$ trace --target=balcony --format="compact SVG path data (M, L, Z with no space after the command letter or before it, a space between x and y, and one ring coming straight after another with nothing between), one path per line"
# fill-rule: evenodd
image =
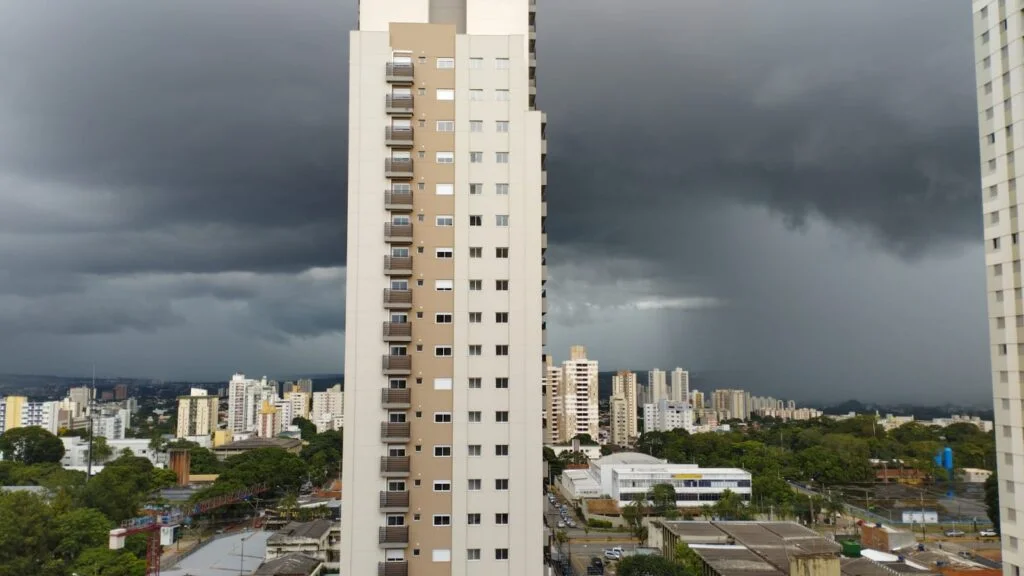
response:
M395 212L411 212L413 209L413 193L410 191L399 191L385 190L385 209Z
M407 388L398 389L388 388L382 389L382 408L387 409L407 409L411 407L411 390Z
M394 526L390 527L383 527L379 528L379 543L381 548L403 548L407 547L409 538L409 530L407 526Z
M386 478L401 478L408 477L410 472L410 457L405 456L399 457L381 457L381 475Z
M410 85L414 82L414 67L412 63L388 63L386 66L386 81L391 84Z
M412 308L412 290L399 290L385 289L383 299L385 308L391 310L407 310Z
M396 158L390 158L385 160L385 177L395 179L399 179L408 180L413 178L413 162L411 158L404 159Z
M408 443L410 439L410 423L406 422L399 423L389 422L381 422L381 438L384 443Z
M381 491L379 495L379 508L382 513L397 513L408 512L409 506L409 491Z
M384 322L383 327L383 340L386 342L411 342L411 323L388 322Z
M408 562L403 560L404 561L393 561L379 562L377 576L408 576Z
M385 256L384 267L385 274L392 276L412 276L412 257L401 257Z
M392 94L386 96L385 110L388 115L402 117L408 117L413 115L414 105L414 98L411 94L405 95Z
M411 372L411 356L405 355L385 355L383 358L382 367L384 375L409 375Z
M414 142L414 132L412 127L404 128L386 127L385 132L385 142L386 146L394 148L403 148L407 149L412 147Z
M384 232L385 242L393 244L411 244L413 240L413 224L402 224L386 223Z

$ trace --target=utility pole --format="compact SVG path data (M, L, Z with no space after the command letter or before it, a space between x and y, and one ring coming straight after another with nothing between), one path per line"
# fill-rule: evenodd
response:
M87 473L86 483L88 483L92 476L93 448L94 427L93 406L95 391L95 364L92 365L92 381L90 391L88 395L86 406L87 417L89 418L89 439L88 450Z

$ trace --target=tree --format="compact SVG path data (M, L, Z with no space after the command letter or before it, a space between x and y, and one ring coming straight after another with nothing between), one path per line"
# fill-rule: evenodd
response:
M1000 531L1000 516L997 472L994 471L986 480L984 484L984 499L986 507L987 515L993 525L993 530Z
M30 465L39 463L54 462L60 462L64 455L65 450L63 444L59 438L41 427L40 426L14 428L3 433L0 437L0 452L4 453L5 459Z
M663 483L653 486L649 497L652 503L655 515L670 518L678 517L678 508L676 504L676 494L675 489L672 484Z
M686 542L681 541L677 543L675 550L675 562L683 567L690 575L698 575L703 573L703 562L697 553L690 548Z
M287 493L281 500L278 506L285 516L285 520L291 520L293 517L295 512L299 507L297 494L293 493Z
M294 417L291 424L296 426L300 429L301 435L301 439L307 441L311 440L315 436L317 435L317 429L315 424L306 418L300 417Z
M146 500L151 492L158 488L166 486L169 479L173 479L173 471L156 469L148 459L134 456L121 456L105 465L103 470L89 481L84 488L82 500L86 506L97 509L113 521L118 522L135 516L139 508Z
M211 450L204 448L197 443L185 440L175 440L164 445L163 450L180 449L188 449L190 456L190 473L195 474L216 474L221 472L223 466L216 456Z
M304 446L300 455L303 460L308 464L310 476L318 484L325 482L329 477L337 476L341 469L343 446L343 432L339 430L329 430L315 435L308 439L308 444Z
M0 576L19 576L44 573L43 567L52 557L53 531L53 517L46 502L41 498L31 493L19 491L0 495Z
M632 535L643 543L646 539L647 533L647 528L643 525L644 513L643 507L639 501L634 501L629 504L621 508L621 514L623 519L626 523Z
M103 436L95 436L93 439L91 451L92 458L91 459L93 463L102 463L109 459L113 454L113 450L108 446L107 439Z
M105 547L100 547L86 550L74 565L73 571L80 576L144 576L146 568L146 563L129 552L111 550Z
M617 575L622 576L691 576L684 566L661 556L653 555L637 555L624 558L619 564Z
M749 519L750 515L748 510L740 495L727 489L722 492L718 501L713 505L712 510L715 515L724 520L744 520Z
M562 462L564 467L568 467L570 465L585 465L589 464L589 458L581 451L566 450L561 453L558 458Z
M112 527L111 521L98 510L87 508L78 508L57 516L56 523L56 530L57 544L52 553L61 558L68 566L85 551L90 548L103 547L108 545L109 531Z
M225 462L225 468L216 481L214 487L222 489L234 489L265 483L271 490L279 493L296 492L300 489L307 475L307 463L297 455L280 448L275 447L252 450L228 458Z

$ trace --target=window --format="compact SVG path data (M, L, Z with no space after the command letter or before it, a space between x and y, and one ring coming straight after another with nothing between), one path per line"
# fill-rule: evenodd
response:
M509 90L497 89L499 90L495 90L495 101L510 101L510 94Z
M478 479L468 479L468 491L478 491L482 489L482 480Z
M435 313L435 323L440 324L451 324L453 321L453 317L452 313Z
M497 195L503 196L507 196L509 193L509 183L499 183L495 185L495 191Z
M470 132L477 132L475 133L483 132L483 121L479 120L470 120Z
M434 412L434 423L452 423L452 414L448 412Z
M438 120L436 123L436 131L442 133L450 133L454 132L455 126L455 122L452 120Z
M496 226L501 227L507 227L509 224L509 215L496 215L495 220L496 222Z
M508 323L508 312L495 312L495 323Z
M505 377L496 377L495 380L495 388L500 389L507 389L509 386L509 378Z
M482 322L482 312L469 312L469 323L478 323Z
M483 184L478 183L470 183L470 195L482 195Z
M499 247L495 249L495 257L501 259L507 259L509 256L509 249L506 247Z
M984 90L985 94L991 94L992 92L992 82L988 82L984 84Z
M481 422L482 420L480 411L468 411L468 422Z
M484 94L482 89L471 89L469 92L471 101L484 101Z
M454 195L454 185L449 183L438 183L435 187L435 195Z
M509 350L509 345L495 345L495 355L500 356L508 356Z
M508 479L495 479L495 490L500 491L504 491L508 490Z
M496 122L496 132L501 133L509 133L509 122L507 121L500 120Z
M481 378L477 377L469 377L468 380L468 388L473 389L477 389L481 388L481 382L482 384Z
M436 65L437 69L455 69L455 59L447 57L440 57L436 59Z
M470 226L482 226L482 215L470 215L469 220Z
M482 247L470 247L469 252L469 258L482 258Z
M505 444L500 444L495 446L495 456L508 456L509 445Z
M502 525L506 525L509 523L508 518L509 515L506 513L495 513L495 524Z
M451 492L451 484L450 480L438 480L433 482L433 492Z
M435 217L435 225L439 227L449 227L453 226L454 222L454 217L450 215L439 215Z
M495 65L496 69L509 69L510 62L508 58L495 58Z
M433 386L435 390L451 390L453 382L451 378L435 378L433 381Z
M451 526L451 519L450 515L433 515L433 526Z
M985 31L981 36L981 40L983 44L989 42L989 32Z
M435 280L435 291L453 291L453 280Z
M467 516L467 525L481 525L481 515L478 513L468 513Z
M468 456L481 456L482 452L481 445L468 445Z
M435 457L451 457L451 445L435 445L433 448L433 453Z
M986 119L993 119L994 115L994 111L993 107L990 107L986 109Z
M469 67L472 69L479 69L483 67L483 58L469 58Z
M436 99L440 101L453 101L455 98L455 91L452 89L436 89Z
M482 345L469 345L468 352L470 356L480 356L482 353Z
M440 345L434 347L434 355L437 357L452 357L452 346L446 346Z
M508 291L509 287L509 280L496 280L495 287L496 291Z
M454 164L454 152L436 152L436 163L441 164Z
M475 151L470 151L470 163L483 163L483 152Z
M508 164L509 160L509 152L496 152L496 162L499 164Z
M482 280L469 280L469 291L478 291L482 290Z
M495 411L495 421L500 423L509 421L509 411Z
M442 247L444 248L436 248L435 250L436 258L443 259L448 259L453 258L453 248Z
M508 560L508 548L495 548L495 560Z
M987 57L983 59L983 68L987 69L990 68L991 64L991 57Z
M987 140L989 144L994 144L995 142L995 134L991 133L987 136Z
M432 551L432 562L451 562L451 553L449 549L436 549Z
M481 558L481 549L467 549L467 560L472 561L479 561Z

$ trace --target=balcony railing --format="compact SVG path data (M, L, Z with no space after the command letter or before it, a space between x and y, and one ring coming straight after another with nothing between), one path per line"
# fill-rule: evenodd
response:
M402 356L396 355L384 355L382 364L383 370L386 375L408 375L411 371L411 356L406 355Z
M385 190L385 209L395 211L408 212L413 210L413 193L410 191L397 191Z
M381 422L381 437L384 442L408 442L410 435L410 423L406 422L399 423L389 422Z
M409 538L409 530L407 526L392 526L388 527L381 527L379 530L379 544L385 548L403 548L407 546Z
M377 576L408 576L408 562L403 560L404 561L393 561L379 562Z
M386 274L396 276L408 276L412 274L412 257L401 257L385 256L384 269Z
M414 132L412 127L405 128L385 127L385 145L400 148L409 148L413 146L414 138Z
M410 94L392 94L386 96L385 108L387 113L391 115L404 116L409 116L413 114L414 106L414 97Z
M411 390L407 388L398 389L384 388L382 391L382 408L389 409L399 409L411 407Z
M411 323L388 322L384 322L383 327L383 339L387 342L406 342L411 341Z
M385 308L390 309L410 309L412 305L412 290L399 290L385 289L383 299Z
M391 83L410 84L414 81L414 67L412 63L388 63L386 66L386 80Z
M402 224L386 223L384 231L385 241L391 243L407 244L412 242L413 238L413 224Z
M393 456L391 457L381 457L381 472L384 477L408 477L410 470L410 457L406 456Z
M409 491L381 491L379 495L379 505L380 509L408 509L409 505Z
M411 158L405 159L389 159L385 159L385 177L399 179L411 179L413 176L413 162Z

